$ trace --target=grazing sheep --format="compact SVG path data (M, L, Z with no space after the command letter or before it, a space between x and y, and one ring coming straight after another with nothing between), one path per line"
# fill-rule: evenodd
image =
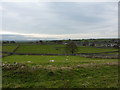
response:
M54 62L54 60L50 60L50 62Z
M26 61L29 63L31 63L31 61Z

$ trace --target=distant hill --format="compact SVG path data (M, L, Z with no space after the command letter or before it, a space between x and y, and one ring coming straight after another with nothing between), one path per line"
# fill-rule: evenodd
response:
M26 40L24 41L29 40L56 40L56 38L41 38L29 37L24 35L10 34L3 34L1 35L0 33L0 39L2 36L2 40L6 40L11 41L11 40L18 41L23 41Z

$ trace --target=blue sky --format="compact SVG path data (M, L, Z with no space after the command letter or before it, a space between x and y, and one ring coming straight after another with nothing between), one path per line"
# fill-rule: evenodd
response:
M8 34L10 35L6 38L13 38L17 37L17 39L42 39L40 38L49 39L66 39L70 38L72 39L91 38L113 38L118 36L118 3L116 2L18 2L3 2L2 5L2 10L1 7L2 13L2 26L1 30L2 30L1 34ZM20 35L24 37L22 38L18 38L17 36L9 37L11 35Z

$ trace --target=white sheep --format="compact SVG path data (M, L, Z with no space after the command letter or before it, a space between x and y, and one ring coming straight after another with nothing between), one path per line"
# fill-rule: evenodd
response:
M31 63L31 61L26 61L29 63Z
M50 62L54 62L54 60L49 60Z

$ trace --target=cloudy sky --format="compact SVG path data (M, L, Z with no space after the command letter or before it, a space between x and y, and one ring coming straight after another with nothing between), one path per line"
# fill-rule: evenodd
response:
M0 9L2 12L2 28L0 28L2 31L0 34L3 34L3 39L19 40L46 39L72 39L91 38L114 38L118 36L118 3L116 2L2 2L2 4L0 4Z

